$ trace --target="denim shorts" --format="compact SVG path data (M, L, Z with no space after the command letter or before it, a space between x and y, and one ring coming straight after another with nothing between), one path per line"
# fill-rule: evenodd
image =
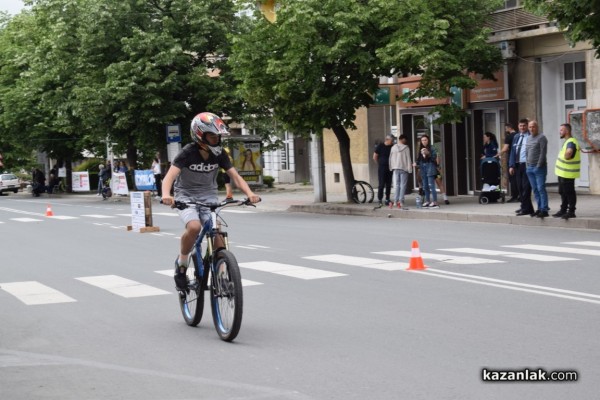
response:
M191 221L199 221L203 224L210 219L210 210L206 208L202 208L200 211L200 217L196 207L190 207L183 210L178 210L179 216L185 227ZM201 221L200 219L201 216Z

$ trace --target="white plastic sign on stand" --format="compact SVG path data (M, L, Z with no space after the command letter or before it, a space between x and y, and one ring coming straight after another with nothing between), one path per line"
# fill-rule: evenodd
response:
M144 192L131 192L131 208L132 230L136 232L140 232L142 228L146 227L145 211L144 202Z

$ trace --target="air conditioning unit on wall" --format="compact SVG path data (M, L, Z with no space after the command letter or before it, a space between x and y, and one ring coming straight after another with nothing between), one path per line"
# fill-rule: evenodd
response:
M509 59L516 58L516 48L515 41L511 40L506 40L508 41L502 41L498 43L498 45L501 51L503 59Z

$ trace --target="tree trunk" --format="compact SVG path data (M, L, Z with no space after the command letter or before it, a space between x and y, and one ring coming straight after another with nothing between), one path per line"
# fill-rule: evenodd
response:
M352 203L352 189L355 180L352 167L352 163L350 153L350 139L346 129L342 126L333 126L333 131L339 143L340 156L346 191L347 201Z
M137 169L137 148L135 145L134 136L130 135L128 139L126 154L127 157L128 167L131 171Z

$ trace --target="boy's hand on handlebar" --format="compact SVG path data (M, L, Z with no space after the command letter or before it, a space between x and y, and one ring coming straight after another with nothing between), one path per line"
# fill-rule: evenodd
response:
M163 205L172 206L174 203L174 198L171 196L163 196L161 201Z
M253 195L248 196L248 200L252 203L257 203L261 201L261 198L253 193L251 194Z

